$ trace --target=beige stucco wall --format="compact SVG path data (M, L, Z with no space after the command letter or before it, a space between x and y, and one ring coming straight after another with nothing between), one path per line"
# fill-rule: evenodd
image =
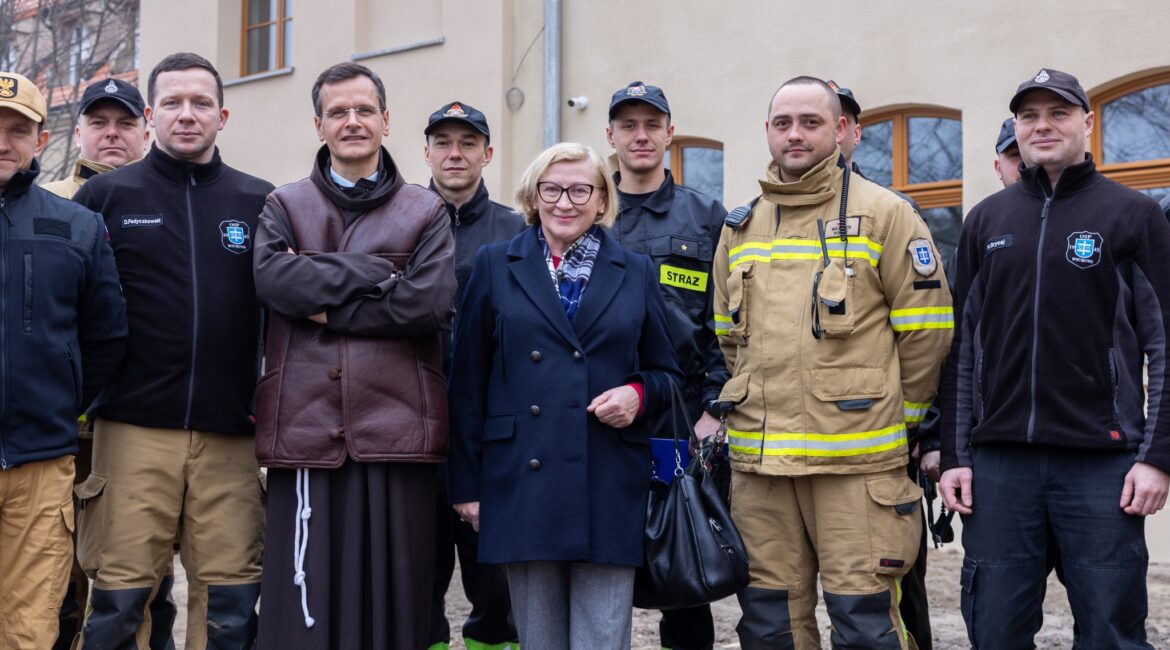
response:
M1015 86L1045 65L1075 73L1091 93L1138 73L1170 64L1170 3L1148 0L1119 3L1072 3L1060 0L958 2L931 0L888 2L828 0L815 4L765 0L718 3L700 1L563 0L563 97L587 95L591 104L584 110L563 108L562 139L586 142L608 155L604 134L608 96L635 78L664 87L672 105L676 134L710 137L725 143L725 202L733 205L757 193L755 179L768 159L762 131L767 100L778 83L799 73L831 78L853 89L865 111L918 103L962 111L966 210L999 187L991 166L994 140ZM486 111L495 134L496 159L485 174L492 195L507 201L524 167L542 147L542 0L416 0L441 5L440 45L362 60L382 75L388 87L391 116L390 148L408 180L424 184L430 175L422 161L423 131L429 113L446 101L460 99ZM225 104L233 112L219 142L228 163L281 184L304 176L319 144L313 130L309 90L318 71L362 49L391 47L402 43L379 43L360 22L355 1L298 0L293 21L293 73L228 87ZM240 3L234 0L187 0L180 10L171 2L142 3L142 84L151 65L168 52L187 49L210 56L229 79L238 75ZM1154 558L1170 562L1170 514L1151 518L1147 532ZM504 93L514 85L526 96L518 110L507 109ZM373 0L361 0L365 9L380 6ZM422 12L431 25L434 13Z
M314 132L310 90L317 73L332 64L349 60L370 37L358 24L359 13L354 2L298 1L292 23L294 46L290 73L232 85L238 73L240 2L230 0L193 0L179 16L167 2L143 2L142 31L143 86L150 66L168 53L183 50L195 51L211 59L229 84L225 91L225 105L231 115L218 141L227 163L281 184L307 176L313 155L321 143ZM455 99L467 102L491 115L493 128L503 133L504 101L501 76L510 46L501 36L510 31L502 3L428 0L442 7L442 26L424 39L443 36L445 43L360 61L377 71L387 86L391 133L386 143L410 181L424 184L430 177L422 158L423 132L428 115L442 104ZM499 186L498 170L507 165L513 148L502 146L502 163L490 166L486 176L494 189ZM388 41L369 44L378 50L404 44ZM229 25L226 35L216 25Z
M1015 85L1046 65L1074 72L1091 92L1138 73L1170 63L1170 42L1163 30L1170 20L1170 4L1151 0L1109 4L1040 0L1024 4L1002 0L969 3L905 0L896 4L825 0L813 14L806 5L770 0L746 0L731 5L685 0L670 2L564 2L563 96L587 95L592 101L586 110L563 108L562 138L584 141L608 153L603 134L609 93L635 78L663 86L671 101L678 134L708 137L725 142L726 201L733 204L756 193L754 179L767 158L762 136L763 115L770 93L782 80L801 73L830 77L852 88L866 111L916 103L961 110L964 124L965 208L998 188L991 166L992 144ZM458 97L486 111L496 133L497 160L487 172L490 189L505 194L541 146L542 82L542 0L418 0L441 5L440 45L363 60L385 77L393 122L389 145L409 178L421 181L428 177L420 156L426 115L441 103ZM303 176L309 154L317 147L307 95L316 72L364 47L401 45L392 41L376 44L360 25L357 2L304 1L296 3L292 73L229 87L226 104L234 112L220 142L229 161L280 182ZM239 3L234 0L191 0L180 15L166 2L142 3L142 61L145 68L166 53L187 48L210 56L230 79L238 75ZM526 95L522 107L511 112L503 97L513 84Z

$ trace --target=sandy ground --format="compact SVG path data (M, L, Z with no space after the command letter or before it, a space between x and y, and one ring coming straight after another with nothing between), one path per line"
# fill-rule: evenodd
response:
M965 630L959 609L959 572L963 552L956 546L929 550L927 580L935 647L939 650L950 650L968 647ZM1147 621L1148 641L1156 648L1170 648L1170 563L1151 564L1148 576L1149 614ZM1050 580L1044 610L1044 625L1036 639L1037 647L1043 649L1071 649L1072 623L1063 588L1053 576ZM717 640L714 648L732 649L740 647L734 631L741 612L734 597L713 604ZM658 612L635 609L632 650L658 650ZM470 610L457 574L448 595L448 617L455 632ZM176 555L176 580L174 596L180 610L175 632L176 646L181 650L185 627L186 582ZM818 611L824 647L828 648L828 619L822 604ZM465 648L460 639L454 639L451 648L461 650Z

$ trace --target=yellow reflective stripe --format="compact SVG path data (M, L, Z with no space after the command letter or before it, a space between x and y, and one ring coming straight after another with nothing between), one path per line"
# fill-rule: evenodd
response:
M747 242L729 250L729 271L743 263L754 261L759 262L768 262L776 260L817 260L822 259L820 240L796 239L777 239L770 242ZM845 258L847 251L849 257L855 259L868 259L872 266L877 266L883 250L882 245L865 237L848 237L848 252L845 244L837 238L826 241L829 258Z
M909 308L891 310L889 317L893 331L905 331L927 329L953 329L954 325L953 307L933 306L929 307Z
M776 248L788 246L798 248L810 247L820 251L820 241L815 239L806 239L782 238L767 242L747 242L729 250L729 257L733 257L749 249L757 251L767 252ZM863 246L880 256L883 250L882 245L866 237L851 236L846 239L851 246ZM829 248L842 248L842 243L838 237L826 238L826 243Z
M923 421L931 405L928 403L916 403L904 401L904 411L906 423L919 423Z
M733 451L746 454L762 453L766 456L834 457L857 456L882 452L906 446L907 442L905 424L898 424L872 431L836 434L804 433L769 433L747 432L728 429L729 448Z
M896 604L899 606L895 608L898 615L898 621L901 632L902 641L906 644L908 637L908 631L901 613L900 607L903 595L902 584L902 577L895 578L896 588Z
M715 332L717 336L725 336L729 334L733 321L730 315L716 313L714 316L715 326Z

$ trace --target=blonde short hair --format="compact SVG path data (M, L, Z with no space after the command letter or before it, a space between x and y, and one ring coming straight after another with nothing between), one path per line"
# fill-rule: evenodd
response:
M575 162L588 160L592 165L596 176L595 185L604 192L605 208L593 222L609 228L615 222L617 213L617 202L616 189L605 162L592 148L578 143L563 142L551 146L536 157L523 174L520 185L516 192L516 200L519 210L524 216L526 223L533 225L539 223L537 184L552 164L560 162Z

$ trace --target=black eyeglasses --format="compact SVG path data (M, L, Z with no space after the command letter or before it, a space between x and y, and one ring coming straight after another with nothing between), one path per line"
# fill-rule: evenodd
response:
M563 194L567 194L570 202L575 205L583 205L589 201L596 186L591 184L579 183L566 187L550 182L537 182L537 193L542 201L551 204L557 203Z

